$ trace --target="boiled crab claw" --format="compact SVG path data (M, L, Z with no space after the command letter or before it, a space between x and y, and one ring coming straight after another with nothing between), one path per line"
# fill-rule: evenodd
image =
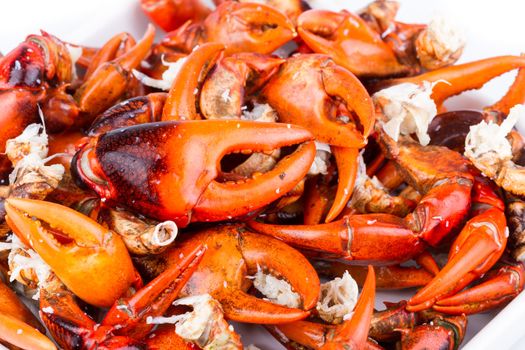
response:
M375 281L374 268L369 265L367 276L362 291L351 318L338 325L330 325L302 320L285 324L268 326L268 330L281 342L291 349L301 349L305 347L325 350L362 349L366 348L367 339L373 312L374 312L375 288Z
M328 56L312 54L298 56L290 58L281 67L280 71L266 84L263 93L270 105L278 112L280 121L304 126L313 133L317 141L329 144L333 150L339 172L339 182L335 200L330 211L327 216L327 222L333 220L342 210L351 196L357 170L358 149L364 147L368 136L372 129L375 120L373 103L366 90L360 82L352 73L334 63ZM342 107L346 108L347 115L341 115L338 111Z
M362 18L348 11L335 12L324 10L310 10L301 14L298 19L298 32L302 40L315 52L328 55L333 58L335 62L357 75L365 77L382 77L405 74L409 72L410 68L399 63L395 53L382 39L381 34L370 28Z
M182 25L189 20L196 21L204 19L211 11L209 7L201 1L185 0L181 1L165 0L140 0L141 7L145 14L157 25L165 31L170 31L175 29Z
M307 174L315 155L315 147L307 130L291 125L229 120L208 120L149 123L111 131L94 138L76 154L72 167L82 181L97 192L103 198L148 216L161 220L174 220L180 227L196 221L219 221L244 215L256 210L279 198L294 187ZM266 152L300 143L297 150L279 161L273 169L241 183L218 182L220 160L229 153L245 151Z
M283 14L272 7L259 3L242 3L231 1L227 1L221 4L200 23L193 24L188 22L176 30L171 32L163 39L162 44L166 46L187 52L191 52L195 46L205 43L219 43L224 45L228 54L239 52L252 52L269 54L295 37L296 33L292 22Z
M203 246L199 245L161 274L131 296L123 296L114 303L100 324L98 324L85 313L75 301L74 295L67 289L56 278L46 281L41 289L40 304L40 316L56 340L64 349L77 349L81 344L81 348L114 349L128 348L135 349L144 347L143 340L155 325L147 323L147 318L161 316L166 312L198 265L205 250ZM174 331L171 337L177 337Z
M157 275L165 268L175 264L197 245L204 244L208 247L199 266L180 293L182 297L208 294L221 303L226 317L234 321L264 324L277 324L295 321L306 318L317 302L319 291L319 279L314 269L305 258L296 250L279 241L250 232L242 225L220 226L193 233L179 245L157 256L144 257L136 260L139 269L145 271L146 275ZM270 301L260 299L247 293L252 284L249 274L268 273L284 280L291 286L290 296L285 295L288 299L286 307ZM292 270L289 269L290 263L297 267ZM268 285L268 288L277 287Z
M11 198L6 200L5 207L7 213L6 220L10 227L24 243L34 249L51 268L64 284L79 297L90 304L101 307L108 307L127 290L135 279L135 272L128 252L121 238L116 234L108 230L89 218L71 209L55 203L26 199ZM86 276L97 276L88 283L84 280Z

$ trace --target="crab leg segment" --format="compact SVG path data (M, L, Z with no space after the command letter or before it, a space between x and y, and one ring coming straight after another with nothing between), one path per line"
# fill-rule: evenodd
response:
M347 216L342 219L328 224L310 225L272 225L251 221L248 225L257 232L273 236L301 249L310 250L314 256L341 258L348 260L360 260L382 262L401 262L419 254L423 251L424 245L413 231L406 227L402 219L391 215L383 214L368 214L364 215L353 215Z
M424 81L433 82L444 81L435 85L433 89L432 98L435 102L439 110L445 100L466 90L479 89L486 83L492 79L502 74L515 69L525 67L525 56L500 56L462 64L455 65L435 70L412 77L390 80L380 84L384 84L389 86L404 83L413 83L418 84Z
M119 330L116 332L123 335L132 336L137 339L143 338L154 326L146 323L147 316L162 316L176 298L183 287L197 267L206 249L202 246L197 246L195 250L181 259L178 263L173 265L141 289L129 299L122 298L117 301L108 312L101 325L112 326Z
M448 263L435 277L433 281L420 290L409 302L408 309L412 311L421 310L433 305L437 301L462 289L477 278L487 272L501 256L506 246L507 234L506 222L504 213L499 208L491 208L469 220L452 245Z
M174 80L166 101L161 118L163 121L174 120L190 120L201 119L197 109L201 86L205 79L207 74L211 70L219 56L224 50L224 45L216 43L209 43L198 47L188 56L182 60L184 60Z
M308 46L315 52L329 55L339 64L358 76L379 77L397 75L408 72L408 68L399 63L393 50L382 40L381 35L369 27L359 16L347 11L343 11L338 13L324 10L309 10L300 15L298 19L298 33Z
M79 297L89 303L100 307L108 307L129 288L135 277L134 269L128 252L121 238L116 234L106 229L91 219L71 209L58 204L35 200L10 198L6 200L5 207L7 214L6 220L10 227L23 242L27 242L42 258L65 284L70 289ZM84 280L86 276L97 276L88 283Z
M136 68L148 53L153 42L155 32L154 28L150 24L142 40L127 52L113 60L105 63L100 66L93 72L91 76L76 92L75 97L82 112L94 116L111 106L126 92L132 69Z
M83 148L76 156L76 170L80 178L103 197L149 216L162 220L175 220L178 225L186 226L190 221L224 220L233 215L244 215L273 201L295 186L306 174L315 156L315 146L311 143L305 143L313 138L308 131L298 127L281 124L226 120L209 120L150 123L117 130L101 135ZM300 143L297 150L277 163L274 169L258 177L247 179L245 183L220 183L216 181L220 171L220 161L227 154L243 151L266 152ZM253 202L253 190L259 191L258 199ZM228 211L235 209L234 214Z

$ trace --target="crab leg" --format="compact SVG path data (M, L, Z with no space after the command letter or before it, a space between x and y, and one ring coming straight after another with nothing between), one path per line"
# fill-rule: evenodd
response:
M119 236L103 227L91 219L71 209L58 204L36 200L11 198L6 200L5 207L7 213L6 220L8 224L21 240L34 249L51 268L70 290L82 299L93 305L104 307L112 305L115 300L127 290L135 278L135 274L131 259L123 242ZM85 280L85 276L96 276L88 284Z
M146 323L147 316L162 316L172 304L173 301L177 298L180 291L196 269L206 250L205 246L199 245L191 252L182 258L178 263L173 265L141 289L130 298L122 298L117 301L108 312L101 324L108 326L116 327L116 333L133 337L137 339L142 339L154 326Z
M82 112L86 113L90 116L95 116L111 106L126 92L132 69L136 68L148 53L153 42L155 31L151 24L147 30L142 40L127 52L113 60L103 64L96 69L91 76L75 93L75 97Z
M518 295L522 290L525 282L524 275L525 272L523 264L520 263L515 266L511 265L502 267L484 279L484 282L457 294L440 300L433 306L434 310L448 314L471 314L483 312L506 304Z
M447 67L428 72L417 76L390 80L380 83L381 87L405 83L413 83L418 84L424 81L433 82L444 81L435 85L433 89L432 98L435 102L439 110L445 100L452 96L457 95L464 91L474 89L479 89L488 81L506 72L519 68L525 67L525 56L500 56Z

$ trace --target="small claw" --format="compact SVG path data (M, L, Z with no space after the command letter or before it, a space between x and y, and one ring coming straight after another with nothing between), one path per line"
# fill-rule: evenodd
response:
M417 264L424 268L424 269L430 273L435 276L439 273L440 269L432 255L427 251L425 251L419 255L416 259Z
M271 53L284 44L293 39L296 35L294 24L283 14L272 7L259 3L240 2L228 1L218 6L204 21L203 26L207 42L215 42L224 44L226 47L226 53L230 54L238 52L253 52L267 54Z
M484 111L489 112L495 112L507 117L509 113L511 108L518 104L522 104L525 103L525 68L520 68L518 73L513 83L510 87L505 95L498 101L492 105L484 108Z
M452 245L449 256L449 261L430 283L420 290L409 301L407 309L411 311L419 311L430 307L438 301L462 289L474 280L489 270L501 256L505 248L507 239L506 234L506 222L504 213L500 209L492 208L468 221Z
M189 279L201 260L206 249L201 244L175 264L170 267L145 286L138 291L130 298L121 298L112 306L103 320L102 325L117 327L118 329L117 333L133 337L137 339L141 339L155 326L146 323L146 318L150 316L154 317L163 315L177 297L180 291Z
M57 348L51 340L34 328L25 323L16 317L6 314L0 312L0 340L4 341L19 348L26 350L31 350L35 349L44 350L56 350Z
M432 98L436 104L439 110L446 99L459 94L465 91L480 88L486 83L492 79L506 72L519 68L525 67L525 56L499 56L457 65L450 66L425 73L412 77L389 80L380 83L380 87L395 85L403 83L412 83L419 84L425 81L433 83L440 81L444 82L435 85L432 91Z
M359 76L376 77L383 77L407 73L409 69L399 63L394 52L382 39L379 33L370 28L359 16L347 11L343 11L338 13L324 10L311 10L302 13L298 19L298 34L314 52L326 54L333 58L335 62Z
M268 102L279 114L280 121L304 126L314 133L317 140L334 146L360 148L366 145L367 139L375 120L375 115L373 103L365 88L355 76L344 68L337 66L327 55L297 55L288 59L286 63L282 65L280 71L270 81L263 90L263 95L267 98ZM341 103L335 100L341 100L347 110L355 112L343 117L336 114ZM352 114L357 117L352 119Z
M342 350L350 348L353 349L363 349L366 345L372 316L374 311L375 291L375 277L374 268L368 265L368 274L364 284L363 289L357 303L351 318L335 328L333 335L329 336L325 345L320 348L322 350Z
M81 111L90 116L91 118L102 112L111 106L126 92L132 69L135 69L147 55L153 42L155 34L155 30L153 26L149 25L144 37L132 48L127 52L113 60L103 64L96 69L88 80L84 82L80 88L76 91L75 96Z
M434 310L448 314L453 314L457 315L464 314L473 314L482 312L496 308L506 304L516 297L523 289L525 281L525 270L523 264L505 266L499 269L493 274L484 279L484 282L455 295L437 301L433 308Z
M200 93L201 86L207 74L213 67L220 54L224 51L224 45L217 43L204 44L198 47L188 56L184 59L184 63L182 64L169 92L163 111L161 120L165 121L172 120L190 120L201 119L197 109Z
M130 34L126 33L119 33L106 42L97 52L92 58L87 68L83 78L85 82L91 77L98 67L116 58L117 54L123 43L127 43L129 41L134 41Z
M336 160L338 172L338 186L334 201L326 217L325 222L328 223L334 220L340 214L351 198L357 174L358 164L359 150L354 148L350 148L332 147L331 149Z
M69 208L55 203L26 199L11 198L6 200L5 207L7 213L6 220L11 229L19 236L22 241L27 242L42 258L71 291L85 301L95 306L108 307L112 305L114 301L126 291L133 281L135 276L131 259L123 242L118 235L109 231L91 219ZM90 283L86 283L85 276L90 276Z

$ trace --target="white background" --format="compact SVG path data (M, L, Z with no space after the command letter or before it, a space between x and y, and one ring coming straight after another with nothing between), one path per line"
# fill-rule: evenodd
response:
M147 22L138 5L138 0L85 0L81 1L53 0L44 1L40 0L10 1L2 0L1 4L0 17L0 50L4 54L13 48L29 34L37 33L39 29L43 29L67 41L88 45L99 45L118 32L127 31L138 37L144 32ZM523 30L525 19L525 2L518 0L478 1L470 0L437 0L433 1L401 0L401 9L398 16L401 21L426 23L434 15L439 14L451 19L463 29L467 38L467 45L460 63L492 56L525 52L525 35ZM525 349L525 339L520 339L525 333L525 324L520 316L525 314L525 297L521 296L505 309L464 348L469 350L486 349ZM496 79L481 91L469 92L453 99L447 104L451 108L480 108L495 101L504 94L513 77L513 73ZM236 329L243 333L243 342L247 344L254 343L263 350L280 348L263 330L236 324ZM359 9L369 1L360 0L316 0L317 7ZM471 316L468 335L469 339L492 318L494 314ZM382 294L380 299L391 300L399 296L390 294ZM382 308L379 299L375 307Z

